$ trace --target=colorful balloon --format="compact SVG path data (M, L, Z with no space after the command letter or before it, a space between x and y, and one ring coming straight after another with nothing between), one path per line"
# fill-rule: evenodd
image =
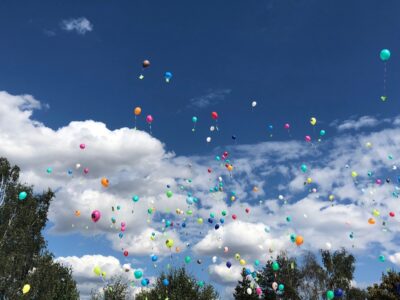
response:
M171 81L169 80L171 80L173 76L171 72L165 72L164 76L165 80L167 83Z
M142 67L145 68L149 67L150 65L150 61L148 60L144 60L142 64Z
M80 143L80 149L83 149L81 150L85 149L86 145L82 143L81 145Z
M101 183L103 187L108 187L109 185L109 180L106 178L104 176L101 180Z
M214 112L211 113L211 117L215 120L219 119L218 118L218 113L214 111Z
M136 279L140 279L143 275L143 274L142 270L138 270L140 269L134 271L134 276Z
M328 290L326 294L326 298L329 300L333 299L334 297L334 292L332 290Z
M25 284L22 289L23 294L25 294L29 292L31 287L30 286L29 284Z
M383 61L388 61L390 58L391 54L389 50L387 49L383 49L382 51L381 49L380 55L380 59Z
M139 116L140 115L142 110L141 107L136 107L134 110L134 112L135 116Z
M310 120L310 124L313 126L315 126L317 122L316 118L315 117L311 117Z
M97 222L100 220L101 216L101 214L99 210L94 210L91 215L91 217L92 221L96 223Z
M27 194L24 190L23 192L20 192L18 197L20 201L21 200L22 201L23 199L24 201L27 196Z
M147 115L146 120L147 123L150 124L153 122L153 117L151 115Z
M296 239L295 241L297 246L299 246L303 244L304 240L302 236L298 235L297 237L296 235Z

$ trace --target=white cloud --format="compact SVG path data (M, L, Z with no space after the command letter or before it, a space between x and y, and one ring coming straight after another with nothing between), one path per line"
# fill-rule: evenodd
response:
M394 264L399 265L400 265L400 252L398 252L394 253L395 254L389 256L390 261Z
M339 131L354 130L358 130L362 128L368 127L372 127L376 126L382 122L382 120L379 120L374 117L370 116L363 116L358 119L350 119L346 120L339 124L337 120L330 125L334 127Z
M198 108L204 108L215 105L220 102L224 100L231 92L231 89L219 89L215 90L211 90L206 94L201 96L195 97L189 100L189 107Z
M66 31L75 31L79 34L84 36L87 32L91 32L93 29L93 25L88 19L84 17L79 17L81 18L63 20L61 23L61 28Z

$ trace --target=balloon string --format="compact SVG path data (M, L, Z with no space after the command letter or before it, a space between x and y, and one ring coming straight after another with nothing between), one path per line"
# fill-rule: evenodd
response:
M384 66L384 77L383 88L383 92L384 92L383 96L386 96L386 81L387 69L387 65L385 61Z

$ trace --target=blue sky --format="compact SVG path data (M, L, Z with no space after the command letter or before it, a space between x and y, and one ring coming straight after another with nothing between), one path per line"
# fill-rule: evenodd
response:
M17 127L25 103L33 113L20 128L34 120L41 122L45 131L36 132L32 126L32 138L25 138L22 130L15 133L29 147L43 146L44 153L14 153L7 146L0 153L25 168L25 178L39 187L63 188L55 203L46 235L50 249L58 257L93 255L115 256L121 264L132 262L132 268L144 268L148 277L156 275L161 268L154 269L151 262L141 264L136 260L151 255L146 247L140 253L124 258L120 249L118 234L106 232L110 222L104 218L98 229L89 222L79 221L79 230L71 227L70 213L79 208L69 197L99 193L87 208L89 213L100 196L118 202L128 194L137 194L144 177L153 180L157 191L143 190L144 207L138 206L135 219L142 219L140 230L130 232L130 246L137 235L148 230L161 230L163 217L182 224L183 220L166 212L176 208L164 204L146 230L147 206L152 201L157 202L170 183L175 194L181 194L184 208L187 189L198 195L201 201L195 208L196 214L203 216L223 208L240 210L247 205L260 210L254 215L244 216L243 227L266 223L270 213L276 217L286 213L275 199L281 194L290 199L288 211L297 214L296 204L307 198L310 190L302 185L304 174L299 174L298 167L303 163L308 165L322 199L331 193L337 194L337 210L352 203L355 214L347 217L361 220L375 208L382 210L382 217L395 208L382 203L396 186L396 133L399 93L396 83L400 76L399 43L398 1L291 1L203 2L89 1L43 1L36 3L21 1L5 1L0 4L0 35L2 42L0 60L0 90L7 92L2 97L16 117L10 120ZM393 265L398 239L394 226L390 239L376 241L364 239L357 254L358 262L356 281L363 284L378 280L380 272ZM192 219L186 229L174 229L173 234L179 236L186 251L174 256L179 265L187 254L204 261L202 265L190 264L191 271L202 269L200 277L207 280L229 276L215 267L209 270L210 257L215 256L206 250L208 232L211 242L215 230L205 223L200 231ZM230 152L235 169L232 180L213 158L226 150ZM392 177L392 183L378 188L389 190L383 194L377 193L365 172L370 167L380 178ZM387 65L387 102L382 102L384 67L378 53L384 48L391 49L392 56ZM66 170L82 160L92 170L86 187L86 178L74 171L74 178L66 177ZM133 108L142 107L142 115L138 119L138 129L148 132L145 115L153 115L152 137L141 131L134 131ZM215 185L220 174L226 184L225 194L216 199L208 194L208 186ZM111 187L106 191L92 187L103 176L111 176ZM356 182L341 180L356 167L360 175L367 177ZM356 192L373 195L379 205L361 203ZM138 79L144 58L152 61L142 81ZM219 112L218 132L209 132L215 123L210 116L211 111ZM273 237L277 250L289 227ZM217 281L222 295L234 280ZM179 190L182 180L193 176L193 186L185 182L186 190ZM394 257L383 264L376 259L381 253ZM321 128L328 132L321 143L315 141ZM230 191L237 191L238 199L233 205L228 198ZM168 85L162 76L167 70L174 74ZM69 147L82 142L88 145L85 151ZM375 141L372 154L363 144L370 140ZM53 178L41 171L50 166L54 169ZM317 250L320 244L305 244L304 249ZM130 165L123 156L130 157L142 166ZM312 135L313 146L304 142L304 135ZM192 116L197 116L196 132L192 132ZM319 121L314 129L308 122L313 116ZM321 224L320 235L329 235L330 231ZM257 184L262 191L256 195L250 191ZM248 261L254 260L258 254L248 252ZM272 218L276 229L286 227ZM283 129L284 123L291 123L290 133ZM57 148L56 142L69 141L63 147ZM68 208L58 211L63 205L62 201L68 201ZM7 135L10 129L6 125L0 131ZM48 154L49 162L38 156ZM214 168L211 176L206 171L208 167ZM251 101L257 101L257 106L252 110ZM159 264L166 267L168 257ZM101 127L99 122L106 124L108 131ZM131 128L128 132L118 130L125 127ZM212 137L212 143L205 142L208 136ZM36 135L49 138L35 140ZM320 206L320 198L312 199ZM237 136L235 145L231 135Z

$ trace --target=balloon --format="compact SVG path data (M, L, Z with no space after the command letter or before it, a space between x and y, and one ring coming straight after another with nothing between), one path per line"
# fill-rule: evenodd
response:
M201 225L202 223L203 225L203 219L202 218L198 218L197 221L197 223Z
M285 129L290 129L290 124L288 123L287 122L284 126Z
M304 164L302 164L301 166L301 170L304 174L307 170L307 166Z
M101 268L99 266L95 266L93 270L94 273L98 276L102 275L101 274Z
M30 286L29 284L26 284L24 285L22 290L23 294L25 294L29 292L31 287Z
M248 295L251 295L252 293L252 289L251 288L247 288L246 292L247 292Z
M326 131L324 130L320 130L320 136L324 136L326 133Z
M84 168L83 172L85 173L83 174L88 174L89 172L89 168Z
M136 107L134 110L134 112L135 116L139 116L140 115L142 110L141 107Z
M352 177L355 178L359 175L358 174L356 171L352 171L351 174Z
M98 222L101 217L101 215L100 211L96 210L94 210L91 215L91 217L93 222Z
M139 200L139 196L136 195L132 197L132 199L134 202L138 202Z
M371 218L369 218L368 221L368 223L372 225L375 224L375 219Z
M231 268L232 265L231 262L228 261L226 264L227 267L230 268Z
M143 275L143 272L142 271L138 269L139 270L135 270L134 272L134 276L136 279L140 279Z
M107 178L103 177L101 180L101 185L102 183L103 187L108 187L109 185L109 180Z
M278 271L280 267L279 266L278 261L277 263L276 261L272 263L272 268L274 271Z
M240 259L239 264L240 262L241 267L242 266L246 265L246 261L244 259Z
M198 120L196 116L193 116L192 118L192 122L194 123L198 122L196 121Z
M152 255L151 258L152 261L155 262L159 259L158 258L156 255Z
M124 254L125 258L126 257L129 255L128 251L125 250L123 254Z
M171 190L169 190L166 192L166 196L169 198L171 198L173 194Z
M338 288L334 290L334 296L339 298L343 296L343 290L339 288Z
M150 65L150 61L148 60L144 60L142 64L142 67L145 68L149 67Z
M49 174L53 173L52 172L52 168L48 167L50 168L47 168L46 172Z
M165 277L165 280L164 278L162 282L164 286L168 286L169 284L168 278L167 280Z
M224 253L228 253L229 251L229 249L226 245L224 248Z
M382 51L381 49L380 55L380 59L383 61L388 61L390 58L391 54L389 50L387 49L383 49Z
M257 287L256 290L257 295L260 296L262 293L262 289L259 287Z
M206 140L209 144L211 141L211 137L207 137Z
M147 123L150 124L153 122L153 117L151 115L147 115L146 120Z
M385 262L385 256L384 255L380 255L379 257L379 261L384 262Z
M175 242L171 239L167 239L166 241L166 245L168 248L172 248L172 247L174 243Z
M298 235L297 237L296 235L296 239L295 242L296 240L296 245L299 246L303 244L303 240L304 241L302 236Z
M171 72L165 72L164 77L166 82L168 83L171 79L173 76Z
M186 256L185 259L185 263L187 263L187 264L191 262L191 257L190 256Z
M75 165L76 169L79 169L81 166L82 165L78 163Z
M86 145L85 147L85 144L81 143L83 144L80 144L80 149L83 149L81 150L85 149Z
M276 291L278 287L278 284L275 282L273 282L272 285L273 290Z
M147 286L149 283L149 279L145 278L144 277L141 281L141 285L143 286Z
M20 201L21 200L22 201L23 200L27 197L27 193L24 191L22 192L20 192L18 197Z
M215 256L212 257L212 262L215 263L217 262L217 257Z
M395 214L392 210L389 214L390 217L395 217Z
M238 219L237 218L236 214L232 214L232 219L234 220Z
M256 107L257 103L256 101L253 101L251 104L253 108Z
M330 300L334 298L334 292L332 290L328 290L326 294L327 299Z
M278 291L283 291L284 289L284 285L283 284L279 284L278 289L280 290Z
M316 118L315 117L311 117L310 120L310 124L313 126L315 126L317 122Z
M79 217L81 213L79 212L81 211L77 210L75 212L75 216Z
M305 141L307 142L311 142L311 137L308 135L305 136Z
M217 112L213 112L212 111L211 116L214 120L217 120L218 118L218 113Z

